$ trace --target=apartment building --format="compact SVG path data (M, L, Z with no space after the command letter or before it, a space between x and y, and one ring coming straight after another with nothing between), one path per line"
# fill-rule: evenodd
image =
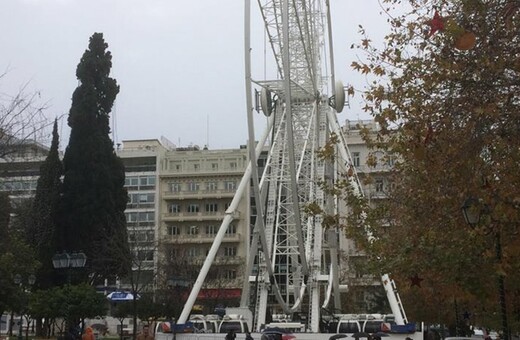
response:
M117 154L122 160L125 167L125 188L127 189L129 198L125 212L127 223L129 246L133 256L132 269L134 273L134 283L139 288L150 291L155 288L158 262L159 219L158 210L160 200L159 181L159 173L160 163L166 151L175 146L165 138L160 139L138 140L129 140L123 141L122 145L118 145ZM127 280L122 282L123 288L131 283Z
M360 181L364 197L368 198L371 205L374 206L387 197L387 192L391 189L392 183L390 177L390 172L394 164L395 157L381 150L371 149L363 139L362 131L368 132L370 136L375 136L379 129L378 124L373 120L346 120L342 128L349 148L353 163ZM355 294L348 303L357 305L357 312L369 312L374 304L374 292L382 291L380 278L368 274L362 270L365 256L356 246L355 242L344 237L340 238L342 282L348 282L351 293Z
M50 148L32 140L26 140L15 146L14 151L5 157L0 159L0 191L8 192L12 203L15 205L21 202L25 199L33 197L36 192L37 182L39 175L40 167L46 158Z
M219 295L228 298L239 298L248 245L249 229L249 189L241 194L239 207L234 211L228 211L247 166L248 156L246 146L237 149L213 150L197 147L177 148L166 153L162 161L159 182L161 200L159 205L160 223L160 234L164 280L167 285L175 286L194 282L226 214L232 214L233 220L228 228L199 298Z

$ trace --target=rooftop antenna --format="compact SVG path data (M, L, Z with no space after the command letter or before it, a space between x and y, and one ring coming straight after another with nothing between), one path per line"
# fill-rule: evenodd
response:
M206 129L207 127L206 140L206 147L209 148L209 115L207 115L207 125Z

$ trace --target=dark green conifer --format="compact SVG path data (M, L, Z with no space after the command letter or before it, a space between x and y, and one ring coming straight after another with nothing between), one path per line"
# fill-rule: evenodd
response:
M32 209L32 221L28 226L27 238L28 242L34 249L41 264L37 277L36 286L43 289L53 286L53 276L52 257L56 250L57 239L56 228L57 214L59 209L61 185L61 177L63 173L63 167L59 155L59 136L57 130L57 120L55 120L52 135L52 143L48 154L45 160L40 167L40 175L37 184L36 192Z
M95 33L90 39L89 48L85 51L77 68L76 75L80 83L73 94L68 120L71 131L69 142L64 157L64 176L62 202L62 212L63 218L60 223L60 232L63 236L60 245L63 250L72 251L83 251L88 257L87 272L95 277L112 277L116 275L122 276L130 271L130 256L124 212L128 198L124 183L125 176L123 163L115 153L112 140L110 139L109 114L119 90L116 80L109 76L112 63L112 57L103 38L103 33Z

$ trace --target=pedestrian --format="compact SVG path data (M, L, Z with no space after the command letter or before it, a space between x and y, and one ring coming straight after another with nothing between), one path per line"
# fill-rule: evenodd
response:
M87 327L81 338L83 340L96 340L96 338L91 327Z
M138 334L136 340L154 340L154 339L153 335L151 335L149 330L149 326L150 325L146 324L144 326L143 324L142 330L139 335Z
M253 337L252 337L250 332L246 332L246 335L245 340L254 340Z
M225 340L234 340L236 339L236 335L234 331L235 330L230 330L227 334L225 338Z

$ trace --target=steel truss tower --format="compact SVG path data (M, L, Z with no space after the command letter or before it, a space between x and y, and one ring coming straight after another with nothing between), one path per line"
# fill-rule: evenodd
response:
M310 202L316 204L327 213L336 213L335 198L325 194L320 184L334 181L336 174L353 168L348 148L335 115L343 109L345 95L343 85L335 82L329 6L328 0L257 0L278 72L278 80L255 80L251 78L249 15L250 0L245 0L245 76L249 137L250 163L224 219L178 322L185 323L224 236L240 198L252 183L257 218L251 233L251 243L240 306L253 309L254 321L253 330L259 330L268 318L268 313L305 314L310 332L319 332L320 312L333 296L334 309L340 308L337 255L338 237L335 231L325 232L322 226L322 216L304 213ZM255 145L253 119L252 86L261 88L260 104L265 115L269 117L267 129ZM318 151L325 146L332 131L338 136L336 163L332 165L320 159ZM256 159L266 147L268 151L265 169L259 181ZM355 190L362 195L356 175L349 177Z
M302 0L298 1L274 0L259 4L264 21L266 31L277 65L279 80L255 81L263 88L261 101L264 114L273 116L273 132L259 197L254 200L264 203L263 219L257 219L252 239L251 258L258 247L258 274L251 279L256 290L252 303L255 307L255 328L259 329L260 325L265 324L268 311L289 314L297 312L306 314L311 332L319 332L320 296L324 296L326 283L334 276L329 270L331 262L336 260L337 255L333 246L332 257L329 245L325 241L320 216L311 216L303 212L309 203L318 204L325 212L334 212L333 198L325 196L320 184L333 180L335 167L318 158L318 151L324 147L331 132L329 117L329 92L334 86L330 84L331 77L324 72L326 50L325 33L327 19L325 3L321 0ZM337 245L335 233L329 233L330 244ZM271 94L275 99L273 106L269 107ZM261 241L259 245L255 244L257 238Z

